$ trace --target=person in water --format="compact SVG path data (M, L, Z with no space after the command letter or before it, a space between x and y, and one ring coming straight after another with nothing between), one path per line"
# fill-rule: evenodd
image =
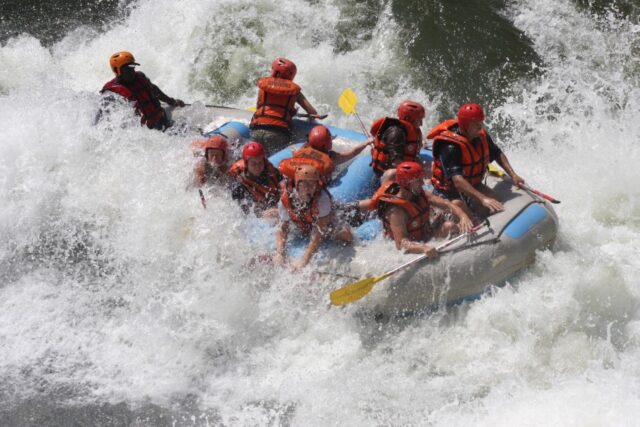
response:
M250 213L250 205L253 205L254 213L259 216L268 217L277 217L278 213L276 207L280 198L279 184L282 179L280 172L268 161L263 146L256 142L251 142L242 147L242 158L233 164L228 173L232 177L231 190L232 198L238 201L246 214Z
M396 166L396 177L385 181L370 200L360 203L372 210L376 210L383 224L385 236L394 240L397 249L403 250L407 253L423 253L432 258L438 255L437 250L427 242L432 238L443 238L447 236L469 231L473 225L471 220L462 209L447 200L434 195L423 189L423 181L425 172L421 164L414 162L403 162ZM456 216L459 222L445 221L442 214L432 221L430 219L433 205Z
M435 127L427 134L427 139L433 139L433 161L432 180L435 194L452 201L457 206L461 207L470 216L475 213L482 217L503 210L503 204L497 200L495 193L483 183L488 164L495 161L508 173L515 185L520 186L525 182L512 168L506 156L482 126L486 115L478 103L469 103L461 106L458 112L457 119L446 120Z
M197 187L201 187L205 185L220 184L228 184L229 180L229 145L227 140L224 136L216 134L205 140L197 140L193 142L191 146L194 154L197 158L194 173L195 179L193 184Z
M293 268L298 269L307 265L318 248L323 239L332 239L348 244L352 242L353 238L350 228L338 222L333 212L331 196L321 183L321 175L312 165L304 165L296 168L293 186L290 181L284 181L280 201L278 205L279 215L279 222L276 237L276 255L274 261L281 265L285 263L286 255L286 243L292 222L305 235L309 236L309 243L302 257L297 261L293 263Z
M297 66L291 61L282 57L278 57L272 63L272 76L259 79L257 84L259 89L256 110L250 123L251 135L252 140L262 143L268 156L288 146L291 141L291 125L293 117L296 113L295 105L299 104L312 117L319 118L318 113L302 93L300 87L292 81L297 73Z
M185 105L182 100L169 97L146 77L144 73L135 70L135 66L139 65L130 52L122 51L113 54L110 58L109 62L115 77L104 85L100 92L105 95L98 118L109 109L111 104L115 101L114 94L123 97L132 103L136 112L141 118L141 123L151 129L165 130L172 125L161 103L162 102L174 107L184 107Z
M332 143L333 137L327 127L322 125L318 125L313 127L307 137L307 143L299 149L295 150L292 157L281 161L278 167L282 173L291 180L298 166L309 164L316 168L320 173L324 184L328 184L331 180L331 176L337 165L347 162L352 159L365 149L370 144L370 140L353 147L347 151L342 153L332 150Z
M421 128L425 115L425 109L420 103L413 101L404 101L399 106L397 112L397 118L383 117L374 121L369 132L374 136L372 155L372 167L377 177L381 178L386 171L394 168L403 161L412 161L420 163L419 153L422 146L422 137Z

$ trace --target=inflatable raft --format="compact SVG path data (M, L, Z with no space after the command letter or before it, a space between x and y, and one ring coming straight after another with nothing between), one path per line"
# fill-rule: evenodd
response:
M488 224L475 234L447 248L437 260L421 262L379 285L366 297L353 304L362 304L378 313L389 315L404 315L424 311L443 304L453 304L477 298L491 285L501 285L507 279L534 261L537 250L550 246L556 238L558 223L557 215L549 203L526 190L513 186L509 179L487 174L486 184L495 191L505 207L505 211L489 216ZM366 150L339 172L328 188L338 203L347 203L371 197L376 187L375 177L370 166L371 157L370 150ZM248 111L220 108L213 111L218 119L204 135L223 134L239 149L250 138L248 124L252 114ZM382 231L380 221L376 219L366 222L356 230L356 245L366 245L368 240L381 239ZM293 120L294 146L303 144L310 129L318 123L313 121ZM327 125L338 142L360 142L367 139L360 133ZM373 274L380 274L416 257L415 254L400 255L402 262L396 256L387 266L377 260L368 271ZM341 259L340 265L353 260L344 254L345 248L327 244L321 257ZM277 166L280 161L291 156L292 150L288 148L271 156L270 161ZM432 159L431 150L421 149L421 157L428 161ZM344 271L354 274L347 266ZM304 247L304 242L297 244Z

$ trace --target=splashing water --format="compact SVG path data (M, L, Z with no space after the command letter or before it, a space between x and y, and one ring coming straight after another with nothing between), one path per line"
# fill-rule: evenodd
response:
M127 18L114 23L105 33L79 26L49 48L27 34L11 38L1 48L0 95L0 200L0 392L2 417L17 422L29 413L44 422L58 407L58 418L90 425L96 416L160 426L168 419L179 425L401 425L634 425L640 408L640 337L639 292L640 193L637 189L640 129L633 120L640 116L640 25L615 14L592 15L567 0L510 0L501 12L504 18L526 34L541 59L540 73L513 81L504 91L507 100L491 106L487 120L517 171L534 186L560 199L561 234L554 250L541 252L536 263L486 299L421 318L381 324L359 315L356 306L341 310L326 308L327 291L343 284L343 279L317 278L310 270L296 275L265 266L247 269L247 260L261 253L244 237L251 224L226 194L209 194L211 210L202 211L196 192L187 189L193 163L187 147L196 134L163 134L142 129L129 107L123 105L109 121L92 126L102 84L111 78L105 59L115 50L132 50L143 71L170 96L247 107L255 102L254 83L277 54L292 58L298 65L298 80L306 96L338 126L357 128L352 119L341 116L335 100L348 85L359 94L361 116L370 120L392 111L405 97L420 100L433 112L447 92L425 94L416 84L397 33L402 26L386 2L369 2L378 21L347 25L364 12L351 2L332 1L275 3L271 1L149 0L134 4ZM383 241L355 249L363 271L374 273L377 261L398 255Z

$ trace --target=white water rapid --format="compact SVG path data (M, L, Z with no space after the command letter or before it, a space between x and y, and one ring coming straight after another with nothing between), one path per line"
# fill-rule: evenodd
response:
M498 139L514 167L531 185L559 198L560 233L553 249L541 252L535 264L483 299L419 318L381 324L358 314L357 307L329 309L326 294L349 279L314 276L310 268L298 274L262 266L248 271L245 261L258 254L245 237L248 221L227 195L216 195L205 213L195 192L186 190L193 160L187 147L197 134L164 134L139 127L129 108L123 106L110 123L92 124L102 84L111 78L107 57L117 50L132 50L143 71L168 94L185 100L247 107L255 102L254 80L266 72L273 56L284 55L297 62L299 85L331 124L358 129L354 118L343 117L335 100L346 86L358 93L360 114L368 121L392 111L401 99L417 99L432 112L443 93L424 93L411 85L390 7L368 37L352 40L352 50L336 54L333 28L354 12L338 0L276 2L272 0L139 0L127 18L102 34L80 27L49 48L25 34L0 45L0 398L7 408L20 404L71 407L124 403L130 410L153 407L167 411L167 425L239 425L640 426L640 81L640 24L611 15L595 17L568 0L508 0L504 16L532 40L545 68L539 77L515 82L504 90L508 97L488 111L487 126L509 123L511 140ZM377 242L361 261L364 270L377 275L376 258L396 256L390 243ZM136 425L154 425L142 411ZM436 124L438 117L429 116L425 128Z

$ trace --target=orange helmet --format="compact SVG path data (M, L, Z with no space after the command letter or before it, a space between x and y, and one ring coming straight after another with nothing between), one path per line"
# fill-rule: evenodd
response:
M405 101L400 104L398 108L397 113L399 119L411 122L418 120L424 119L425 115L425 109L420 103L412 101Z
M207 139L203 146L204 149L219 149L226 153L228 150L228 143L227 139L223 136L218 134L216 134Z
M322 125L318 125L312 128L308 136L308 142L311 147L320 151L327 153L332 149L332 136L328 128Z
M296 168L294 178L296 186L300 181L312 181L319 182L321 178L320 174L316 168L312 166L307 164L308 165L302 165Z
M216 134L205 140L197 140L193 142L191 146L194 152L194 155L202 155L206 157L206 153L207 149L219 149L223 151L225 160L227 159L228 149L228 144L227 140L223 135Z
M297 72L297 68L295 64L291 61L283 57L277 57L272 63L272 77L278 77L284 79L293 80Z
M399 164L396 169L396 180L399 185L403 187L408 187L409 184L417 179L421 179L424 175L424 170L421 164L415 162L407 161Z
M126 51L121 51L111 55L109 63L113 72L118 76L120 76L122 67L128 65L141 65L137 63L136 64L134 56L130 52Z

